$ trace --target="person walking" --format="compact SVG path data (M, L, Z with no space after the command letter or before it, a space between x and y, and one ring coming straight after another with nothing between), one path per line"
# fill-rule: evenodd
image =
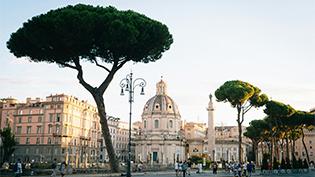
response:
M192 164L191 160L188 160L187 165L187 173L190 177L191 173L191 168Z
M56 177L57 169L57 164L56 157L53 161L52 165L51 166L52 172L51 177Z
M188 166L187 168L187 163L185 160L182 164L182 169L183 177L187 176L186 175L186 173Z
M253 166L253 164L251 160L247 165L247 169L248 175L250 177L252 176Z
M15 177L20 177L22 174L23 173L22 168L22 164L20 159L17 159L19 160L15 163L14 167Z
M60 169L61 177L64 177L66 173L67 165L65 161L64 160L61 164Z
M179 177L181 175L182 171L183 162L181 161L180 161L178 166L179 170Z
M214 162L213 165L213 174L216 175L217 173L218 166L216 162Z
M176 173L176 177L178 177L179 173L179 162L177 161L176 160L174 168Z

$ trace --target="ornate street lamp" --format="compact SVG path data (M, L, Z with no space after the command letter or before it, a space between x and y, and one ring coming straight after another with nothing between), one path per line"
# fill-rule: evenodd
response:
M129 132L128 151L127 169L127 173L126 175L127 177L131 177L131 128L132 110L132 104L134 101L134 90L138 85L141 89L141 91L140 95L144 95L144 88L146 85L146 81L142 78L135 78L137 79L133 80L133 74L132 72L125 77L127 78L122 79L120 83L121 91L120 95L123 96L124 96L124 91L127 91L129 94L129 103L130 107L129 120Z

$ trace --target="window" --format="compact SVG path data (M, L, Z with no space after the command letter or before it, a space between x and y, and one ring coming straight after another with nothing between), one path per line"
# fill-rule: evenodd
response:
M51 144L51 138L48 138L48 139L47 143L50 144Z
M28 117L28 123L31 123L32 121L32 117Z
M42 133L42 126L37 126L37 134L38 134Z
M15 142L18 144L20 144L20 138L15 138Z
M154 123L154 128L159 128L159 120L155 120Z
M53 114L49 114L49 121L52 122L53 122Z
M60 131L60 126L58 125L56 125L56 133L58 134Z
M40 144L40 138L37 138L36 140L36 144Z
M61 117L60 113L57 113L56 118L56 122L60 122L61 120L60 121Z
M27 130L26 133L29 134L31 133L31 129L32 127L31 126L27 126Z
M313 141L309 140L309 144L312 144L312 142Z
M144 120L144 126L143 124L144 128L147 128L147 122L148 121Z
M159 105L157 103L155 106L155 109L159 109Z
M48 125L48 132L49 134L52 133L52 125Z
M173 121L171 119L169 122L169 128L173 128Z
M167 107L170 109L172 109L172 106L170 105Z
M42 117L40 116L39 115L38 120L39 123L42 122Z
M19 117L18 119L18 123L22 123L22 117Z
M30 139L28 138L26 138L26 144L30 144Z
M17 128L16 134L21 134L22 130L22 128L23 127L19 126Z
M67 134L67 126L65 126L63 130L63 134Z

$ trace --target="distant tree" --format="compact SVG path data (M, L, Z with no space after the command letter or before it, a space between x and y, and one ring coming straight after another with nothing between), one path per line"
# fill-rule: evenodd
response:
M190 161L195 164L200 163L202 163L203 160L202 157L201 157L194 155L190 157Z
M151 19L143 15L130 10L124 11L120 11L112 7L95 7L88 5L79 4L74 6L69 6L55 10L52 10L45 14L36 16L24 23L22 27L12 34L6 45L16 57L25 57L29 60L35 62L40 62L55 63L61 67L71 68L77 72L77 78L79 82L93 97L96 103L105 142L111 165L112 171L118 172L119 168L108 127L106 116L105 105L103 96L117 71L124 66L127 61L148 63L153 62L161 58L163 52L169 49L173 41L172 36L169 32L167 26L157 21ZM103 69L107 74L100 74L99 77L104 79L99 86L94 87L85 81L82 65L83 62L93 63L98 67Z
M307 112L302 111L298 111L290 117L290 121L286 123L289 124L291 126L297 127L298 131L302 137L301 139L305 152L306 152L307 160L308 164L310 162L309 155L307 147L306 147L304 130L312 130L315 124L315 115Z
M284 124L283 121L287 119L288 120L290 116L294 114L297 111L289 105L286 105L282 103L277 101L271 100L272 101L268 101L265 106L264 112L268 115L266 119L270 127L271 136L270 134L271 142L271 156L270 160L272 161L274 156L274 147L276 139L280 139L285 129L283 129Z
M251 139L253 146L252 145L253 149L254 157L253 162L254 160L257 164L258 154L258 144L264 139L264 135L263 135L267 126L267 124L265 120L258 119L260 120L253 120L250 122L248 127L246 127L246 132L244 132L244 136L249 137L247 138Z
M10 127L8 126L0 130L0 135L2 142L2 148L1 146L2 151L0 151L1 158L2 162L8 162L9 160L9 159L14 151L15 150L14 147L16 144L15 140L15 136L13 135Z
M237 109L237 119L239 134L239 162L242 162L243 159L242 154L242 146L241 148L242 140L242 124L244 120L244 115L253 107L260 107L264 105L268 100L268 98L265 94L261 94L261 90L258 88L246 82L245 82L238 80L231 80L233 81L228 81L226 82L215 91L215 95L218 101L221 102L228 102L230 103L232 107Z

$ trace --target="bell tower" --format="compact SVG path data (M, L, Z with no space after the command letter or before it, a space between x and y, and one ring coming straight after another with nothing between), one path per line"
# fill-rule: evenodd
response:
M210 100L209 101L207 109L208 113L208 146L208 153L211 159L211 160L215 160L215 135L214 118L214 108L212 98L212 94L210 94L209 97Z

